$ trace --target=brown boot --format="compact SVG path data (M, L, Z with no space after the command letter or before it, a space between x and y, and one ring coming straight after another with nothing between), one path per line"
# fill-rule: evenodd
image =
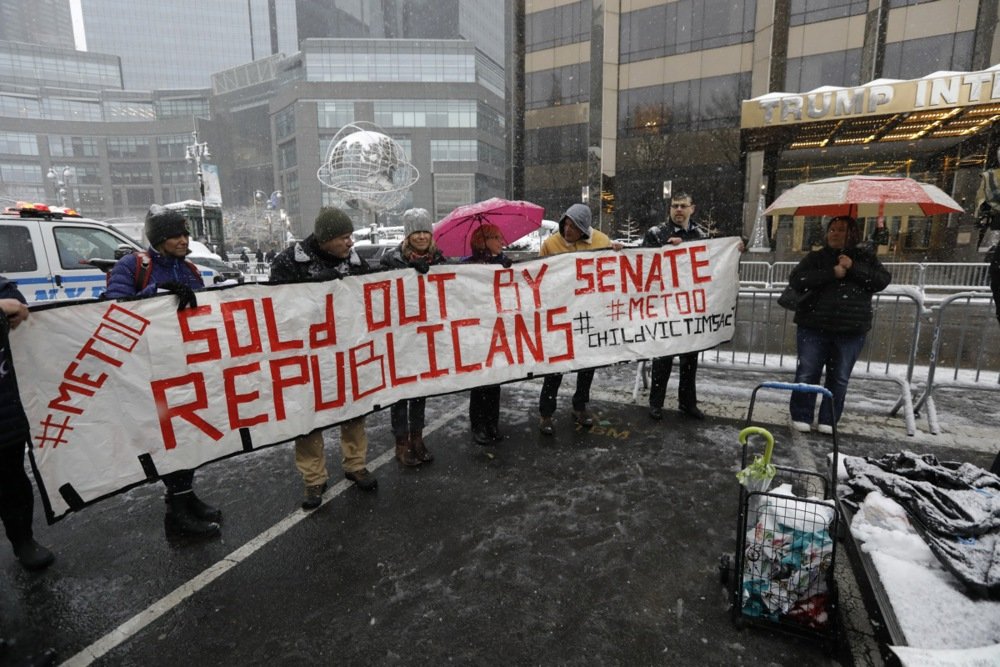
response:
M397 436L394 437L396 442L395 449L395 454L397 459L403 466L410 467L415 467L420 465L422 461L415 455L413 446L408 436Z
M418 458L420 462L427 463L434 461L434 456L426 447L422 437L422 431L409 433L409 439L416 457Z

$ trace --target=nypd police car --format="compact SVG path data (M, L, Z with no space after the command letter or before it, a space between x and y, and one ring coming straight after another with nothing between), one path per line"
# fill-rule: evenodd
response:
M144 250L137 243L107 223L82 217L72 209L19 202L15 206L4 209L0 216L0 275L14 281L31 306L59 302L97 299L104 291L106 286L105 272L98 266L130 252ZM204 267L198 267L207 286L215 282L217 272Z

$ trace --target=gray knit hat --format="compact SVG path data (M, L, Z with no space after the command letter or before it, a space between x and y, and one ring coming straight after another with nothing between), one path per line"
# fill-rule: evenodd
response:
M422 232L433 233L433 222L430 214L426 209L420 208L412 208L405 211L402 217L404 228L404 236L407 237L416 232Z
M341 210L333 207L321 209L314 223L314 236L316 240L321 243L340 236L354 232L354 226L349 216Z
M592 216L589 207L581 203L577 203L570 206L563 215L563 219L560 220L560 232L563 232L563 220L568 218L581 233L584 239L589 240L591 236L591 226Z
M151 247L155 248L168 239L184 234L190 234L186 219L180 212L155 204L150 207L146 215L144 227L144 233Z

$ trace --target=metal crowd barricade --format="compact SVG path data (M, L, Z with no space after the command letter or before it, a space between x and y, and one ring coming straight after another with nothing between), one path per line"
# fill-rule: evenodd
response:
M994 391L1000 390L1000 329L996 320L993 299L990 292L959 292L945 298L933 308L936 313L927 379L915 405L916 411L925 410L930 431L936 435L941 433L934 396L935 392L945 389L968 389Z
M927 313L921 293L912 287L892 286L873 298L873 325L853 373L853 378L890 382L897 386L899 394L888 416L896 416L901 409L908 435L916 435L916 423L912 389L923 316ZM796 345L796 326L793 321L793 313L776 304L781 289L740 289L734 337L731 341L701 353L700 362L704 366L730 371L769 372L794 376L797 358ZM633 400L638 398L640 385L646 388L649 364L644 361L638 364L633 390Z
M939 288L969 290L988 289L988 264L982 263L929 263L923 265L923 275L921 287L925 289Z

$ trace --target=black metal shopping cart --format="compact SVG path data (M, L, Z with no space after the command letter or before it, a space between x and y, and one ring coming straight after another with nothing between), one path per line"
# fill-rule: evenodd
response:
M834 572L837 536L840 518L834 501L838 452L836 426L832 430L832 456L828 474L774 464L769 459L774 440L766 429L753 425L753 415L757 394L762 389L813 393L833 399L827 388L815 385L774 382L763 382L753 390L744 428L740 433L741 451L740 491L735 558L723 555L720 570L724 582L729 584L734 622L738 625L758 625L790 632L822 641L829 652L836 650L839 631L838 597ZM763 442L764 455L759 454Z

